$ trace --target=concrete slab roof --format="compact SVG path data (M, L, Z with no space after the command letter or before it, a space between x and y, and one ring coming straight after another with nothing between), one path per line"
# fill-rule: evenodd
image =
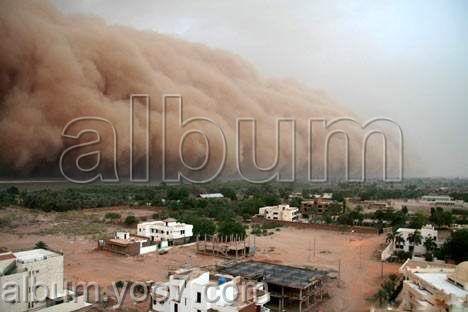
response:
M317 270L311 270L290 266L251 261L234 264L222 270L222 272L234 276L241 276L245 278L259 280L264 278L267 283L297 289L303 289L308 287L312 283L317 280L322 279L326 276L328 272Z

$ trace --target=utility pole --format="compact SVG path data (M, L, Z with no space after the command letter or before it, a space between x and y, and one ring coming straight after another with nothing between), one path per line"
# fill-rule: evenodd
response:
M338 287L340 287L341 273L341 259L339 259L338 268Z
M383 270L384 262L382 259L381 264L381 277L383 280L384 272L384 268Z
M314 238L314 259L316 256L316 238Z
M359 248L359 269L362 269L362 249L360 245Z

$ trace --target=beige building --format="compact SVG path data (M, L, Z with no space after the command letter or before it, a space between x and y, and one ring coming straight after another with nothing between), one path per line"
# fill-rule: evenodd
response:
M74 311L89 306L82 297L75 298L72 292L68 291L64 286L64 274L63 255L55 252L43 249L32 250L13 253L9 252L0 254L0 311L16 312L33 311L49 312Z
M449 196L442 195L438 196L434 195L427 195L417 199L399 199L391 200L391 204L393 208L397 210L406 209L412 213L421 212L426 214L430 214L432 208L441 208L448 211L459 210L468 211L468 203L466 203L461 200L455 200Z
M286 204L283 204L275 206L268 206L259 208L259 215L264 217L269 220L275 220L291 222L297 222L299 218L299 209L295 207L291 207Z
M468 311L468 262L463 262L456 266L447 264L421 261L407 260L399 270L404 276L403 289L397 299L400 303L398 311L457 312Z

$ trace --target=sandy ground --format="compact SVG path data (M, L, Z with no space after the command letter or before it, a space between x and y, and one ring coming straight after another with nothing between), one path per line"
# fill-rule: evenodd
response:
M166 281L168 272L186 265L203 266L223 263L223 259L196 254L195 246L174 247L166 255L152 254L135 257L123 256L96 250L97 244L94 235L74 235L65 230L70 223L83 222L90 219L98 220L108 211L112 210L120 213L124 216L130 213L139 216L151 216L154 210L119 208L97 211L84 211L79 214L57 215L57 213L33 215L28 222L29 211L21 218L25 220L14 228L8 230L2 229L0 233L0 246L13 250L31 249L37 241L41 240L47 243L50 248L64 252L65 261L65 279L70 282L95 282L105 288L117 281ZM256 237L257 251L256 260L292 265L326 268L338 271L340 266L340 285L335 280L330 285L330 299L320 306L321 311L368 311L370 304L366 299L376 292L381 282L381 265L377 257L378 251L385 239L384 235L379 236L308 229L295 229L291 227L286 227L268 236ZM383 268L385 276L397 271L399 265L385 264ZM109 233L119 228L119 224L101 223L105 233ZM141 311L148 311L149 302L136 306L128 303L127 307ZM64 227L65 231L60 233L44 234L49 227L57 228ZM25 211L16 211L20 216Z
M340 276L340 285L336 282L331 283L330 299L319 307L324 311L369 311L370 303L365 299L371 296L377 291L382 280L381 275L382 266L377 257L377 251L385 240L385 236L327 231L307 229L295 229L290 227L285 228L271 236L256 238L258 252L255 259L259 260L284 264L325 268L338 271L341 265ZM383 268L384 276L397 272L399 265L384 263Z

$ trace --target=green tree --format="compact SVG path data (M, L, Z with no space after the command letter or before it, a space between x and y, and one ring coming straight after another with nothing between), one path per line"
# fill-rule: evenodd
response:
M138 218L133 215L128 215L124 221L124 222L127 226L131 226L137 224L138 222Z
M436 209L431 209L431 215L429 219L431 222L437 226L437 228L440 228L445 225L449 226L451 225L453 221L453 217L452 213L448 211L444 211L441 207L437 207Z
M451 236L444 244L439 252L438 258L448 258L453 260L459 263L459 262L468 261L468 229L464 229L453 232Z
M219 235L225 237L231 237L231 235L236 236L243 238L244 238L246 234L245 227L240 223L233 220L228 220L220 223L217 230Z
M235 191L232 188L228 187L224 187L220 189L220 191L223 195L223 196L232 200L237 200L237 196Z
M409 227L415 229L419 229L423 227L428 222L428 218L422 213L420 212L418 212L410 218L410 220Z
M427 251L429 252L433 252L437 247L437 245L434 238L432 237L427 237L424 242L423 244Z

